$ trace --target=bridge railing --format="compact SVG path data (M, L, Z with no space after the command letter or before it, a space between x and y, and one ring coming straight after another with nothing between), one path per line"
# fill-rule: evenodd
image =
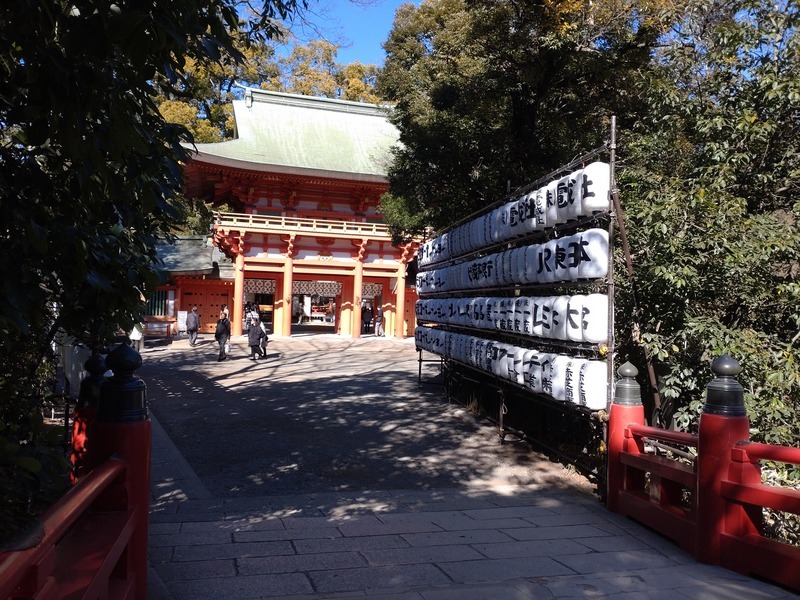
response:
M0 600L81 598L90 599L147 599L147 534L150 486L151 425L148 418L144 383L132 374L141 364L141 356L128 346L123 344L108 355L105 365L94 356L85 365L90 374L82 383L75 419L73 450L75 486L40 518L35 532L13 550L0 553ZM106 380L101 376L107 366L112 369L114 376Z
M800 490L764 484L762 480L761 460L800 465L800 449L749 442L749 421L745 413L742 388L734 377L740 372L739 364L726 354L711 363L715 378L708 386L707 399L696 435L645 426L639 388L635 381L636 369L628 363L620 367L614 402L610 410L608 434L608 476L607 504L609 509L632 518L670 538L702 562L719 565L748 575L761 577L800 591L800 547L767 537L762 526L764 508L800 515Z

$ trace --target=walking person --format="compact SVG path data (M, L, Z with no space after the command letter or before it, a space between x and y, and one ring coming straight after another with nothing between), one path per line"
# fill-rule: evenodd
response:
M376 328L375 332L377 336L384 336L383 321L383 312L380 306L376 308L375 319L375 328Z
M248 331L248 341L251 351L250 360L257 360L257 356L261 358L267 358L261 347L263 339L265 335L257 319L252 319Z
M258 318L258 323L260 328L264 334L261 340L261 346L263 358L267 359L267 346L269 341L266 324Z
M370 326L372 319L373 315L371 307L368 305L362 310L362 333L365 334L369 332Z
M226 311L222 311L216 325L215 338L219 345L219 353L218 362L227 359L227 349L231 331L230 324Z
M187 333L189 337L189 345L193 347L196 345L200 319L196 306L187 314L186 323Z

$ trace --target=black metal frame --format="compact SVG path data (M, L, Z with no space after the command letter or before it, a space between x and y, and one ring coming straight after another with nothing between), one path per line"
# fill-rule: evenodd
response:
M598 482L598 489L603 496L605 489L605 420L603 412L560 402L511 381L498 378L471 366L441 356L445 389L449 401L456 401L497 424L501 444L509 433L572 464L581 472ZM560 282L546 285L481 288L479 292L511 297L533 292L557 293L562 290L573 289L606 291L608 298L608 342L603 345L577 344L504 332L445 324L436 324L437 328L458 333L464 333L546 351L561 349L579 356L605 359L607 364L607 407L612 401L615 350L614 327L614 301L613 238L618 226L629 275L633 273L616 182L616 118L612 116L609 142L530 184L515 190L495 203L456 222L446 229L435 233L434 237L487 213L511 200L538 188L542 185L601 156L608 156L610 167L610 210L479 249L457 257L426 265L421 271L451 266L490 253L548 240L565 231L578 231L589 226L606 225L609 236L608 276L601 280L577 282ZM452 292L420 294L421 299L473 297L476 290L460 290ZM420 384L422 369L422 352L420 348ZM464 380L471 383L462 390Z

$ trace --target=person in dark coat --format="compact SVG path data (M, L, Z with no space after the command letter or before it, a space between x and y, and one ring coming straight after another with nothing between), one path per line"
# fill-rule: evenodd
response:
M248 342L251 349L251 360L257 360L257 356L261 358L266 358L265 353L262 351L261 344L265 334L260 325L258 319L252 319L248 331Z
M188 314L186 320L186 327L189 338L189 346L196 346L200 319L196 305Z
M230 322L226 313L224 311L220 313L220 317L218 320L215 332L215 338L219 344L219 356L218 361L224 361L227 357L226 346L230 337L231 330L230 327Z
M370 327L373 316L371 307L368 304L362 311L362 333L366 334L370 332Z

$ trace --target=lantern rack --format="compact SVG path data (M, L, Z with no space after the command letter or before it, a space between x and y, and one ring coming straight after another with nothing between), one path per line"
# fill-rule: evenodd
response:
M447 399L461 402L497 423L501 443L509 433L560 456L588 473L598 473L596 456L587 461L587 452L602 455L605 442L602 414L611 400L614 363L614 284L613 245L615 225L618 221L626 258L629 254L620 216L615 177L616 119L611 117L610 141L438 232L421 245L418 263L418 303L453 300L462 301L445 316L444 305L418 307L417 348L420 354L420 380L423 350L441 356ZM492 319L506 319L504 310L519 311L518 304L498 310L497 299L530 298L532 302L560 296L569 296L568 302L585 294L603 296L585 307L594 311L596 337L580 341L532 334L533 328L510 330L490 326ZM532 352L547 354L551 363L572 364L581 369L592 362L594 380L573 373L559 383L559 396L566 385L574 388L603 380L605 389L594 389L591 403L583 405L574 398L585 398L584 390L567 392L572 402L551 395L550 386L541 391L529 385L526 364L504 376L502 363L475 359L485 344L494 348L504 346L511 353L528 355ZM569 240L582 253L573 272L558 264L560 278L555 280L555 259L541 271L546 246L562 253ZM464 299L490 301L500 317L469 312L473 304ZM590 262L588 273L597 272L600 276L580 277L583 259ZM583 304L577 327L585 331ZM597 239L605 239L605 247L595 251ZM531 263L530 256L536 256L538 263ZM607 155L608 163L597 161ZM600 333L605 323L605 340Z

